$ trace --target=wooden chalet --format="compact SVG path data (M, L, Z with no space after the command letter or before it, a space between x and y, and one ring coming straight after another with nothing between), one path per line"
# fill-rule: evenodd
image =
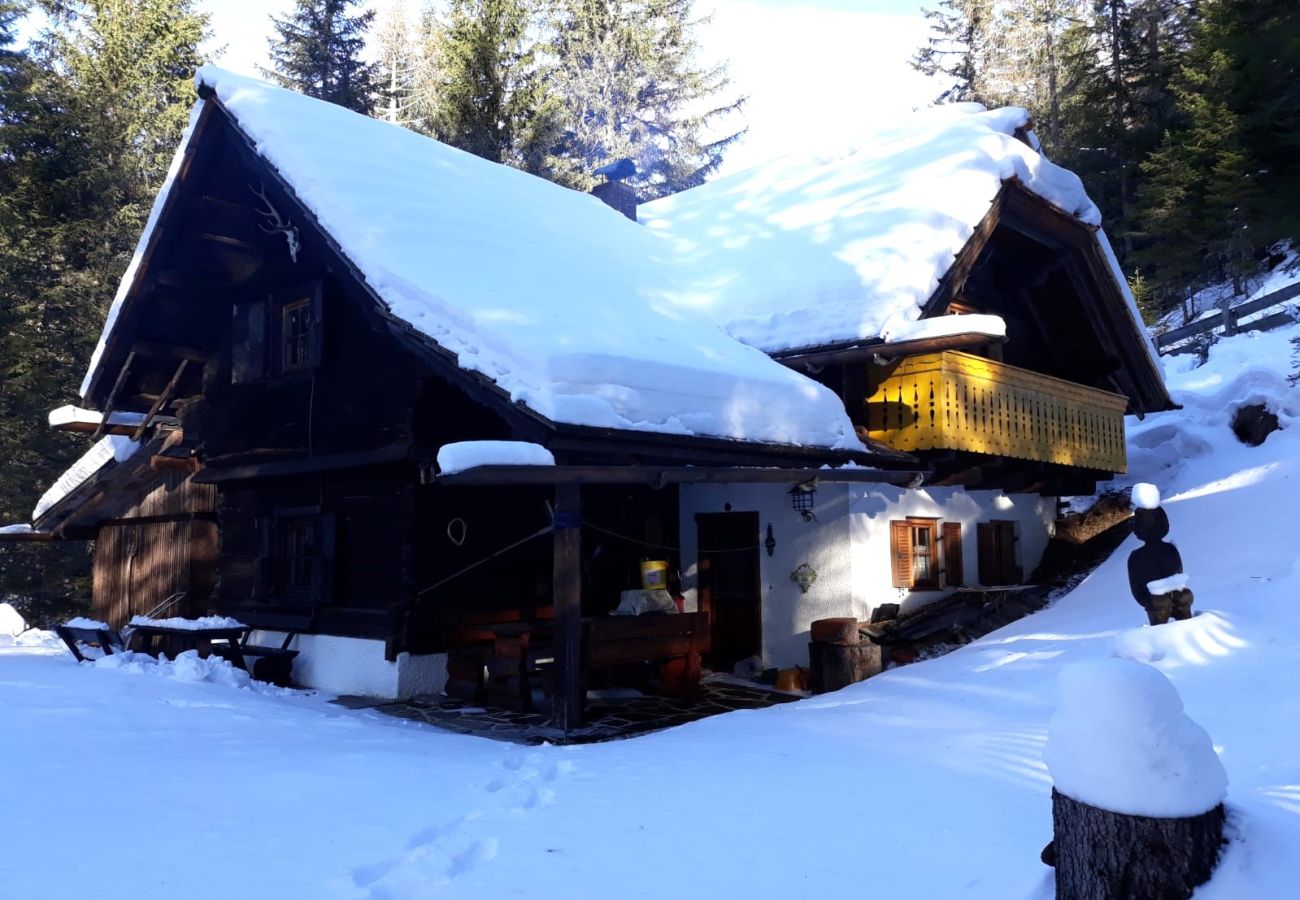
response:
M309 610L311 625L295 639L297 680L333 691L403 698L481 674L485 646L529 654L528 633L553 657L554 718L564 728L580 721L584 669L603 652L640 658L685 643L723 670L754 656L767 666L804 663L811 619L868 613L881 602L922 601L956 585L1016 581L1046 544L1058 494L1085 492L1124 467L1123 416L1170 406L1121 280L1096 229L1016 180L1002 180L914 319L966 314L972 327L914 328L901 340L871 326L768 346L729 325L725 309L715 325L664 298L690 289L702 263L673 264L674 222L708 221L712 184L690 192L691 217L651 204L670 240L589 198L459 153L408 132L217 70L204 69L196 114L112 311L83 390L84 402L111 417L131 413L140 449L82 482L35 523L66 538L97 537L96 609L115 619L179 590L191 605L256 623ZM690 620L602 625L647 558L667 557ZM555 465L489 464L440 470L440 449L477 440L542 446Z

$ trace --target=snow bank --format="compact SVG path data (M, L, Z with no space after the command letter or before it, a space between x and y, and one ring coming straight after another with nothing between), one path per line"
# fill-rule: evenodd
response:
M197 75L326 229L392 313L456 356L458 365L494 381L512 399L555 421L580 425L855 450L863 449L841 402L831 391L730 338L708 320L678 301L680 279L673 244L619 215L595 198L445 146L414 132L213 67L204 67ZM97 360L129 291L134 267L126 275L96 354Z
M141 446L128 437L109 435L99 441L58 478L39 500L33 512L33 521L37 521L46 513L110 462L120 463L130 458Z
M1206 812L1224 800L1228 778L1207 733L1184 713L1182 701L1172 683L1155 668L1126 659L1096 658L1072 663L1061 670L1058 708L1050 723L1044 757L1058 791L1089 805L1119 813L1170 818L1191 816Z
M1165 671L1185 665L1202 666L1214 661L1223 659L1244 649L1248 645L1237 633L1236 626L1221 613L1201 610L1190 619L1170 622L1156 627L1145 625L1121 632L1115 637L1112 652L1114 656L1153 665Z
M16 637L27 629L25 620L12 604L5 602L0 604L0 636Z
M443 445L437 453L437 465L441 474L451 474L480 466L497 465L526 466L555 466L554 455L546 448L534 443L510 441L466 441Z
M137 615L130 620L129 625L134 627L143 626L149 626L183 630L223 629L247 627L234 618L218 616L208 616L191 619L177 617L158 619Z
M209 683L244 689L255 689L263 693L280 693L282 689L254 681L247 672L234 666L227 660L216 656L200 657L196 649L181 652L174 661L131 651L123 651L96 659L92 663L96 668L122 671L133 674L150 675L192 683Z

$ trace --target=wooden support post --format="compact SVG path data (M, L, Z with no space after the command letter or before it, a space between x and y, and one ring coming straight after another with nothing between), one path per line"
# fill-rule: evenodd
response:
M125 382L132 364L135 358L135 351L129 352L106 400L101 415L101 420L92 435L92 440L97 441L103 437L113 410L114 404Z
M552 706L552 719L556 727L566 732L581 725L584 687L582 675L581 644L582 633L581 612L581 489L577 483L556 485L554 517L553 591L555 636L556 674Z
M163 390L155 400L147 414L135 431L131 439L138 443L142 438L155 417L165 404L170 400L178 385L190 361L183 358L178 365L172 377Z

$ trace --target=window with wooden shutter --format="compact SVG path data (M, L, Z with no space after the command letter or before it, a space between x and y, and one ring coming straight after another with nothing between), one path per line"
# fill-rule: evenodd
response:
M979 581L984 585L999 585L1018 584L1023 578L1016 561L1015 522L1006 520L995 520L977 525Z
M336 553L336 516L331 513L322 513L316 508L278 509L264 520L262 558L259 562L259 578L266 599L278 605L301 606L328 604L334 600Z
M945 581L948 586L960 586L964 584L964 563L962 549L962 528L960 523L954 522L945 522L942 526L942 539L944 559Z
M936 520L930 519L911 518L904 520L891 522L891 550L893 558L893 586L917 590L936 590L940 588L937 525Z
M901 588L908 588L912 587L911 530L906 521L890 521L893 582L893 586Z

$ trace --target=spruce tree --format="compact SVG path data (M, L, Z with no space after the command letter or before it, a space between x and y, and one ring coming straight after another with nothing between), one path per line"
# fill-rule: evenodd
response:
M272 17L276 35L269 39L272 66L262 72L282 86L368 115L373 107L377 73L375 65L362 60L366 33L375 16L374 11L352 12L361 0L296 0L293 10L282 18Z
M73 400L109 305L179 139L194 95L193 77L206 24L189 0L87 0L75 3L49 1L43 4L51 24L17 69L18 91L0 86L0 144L0 308L6 318L0 340L0 518L26 522L36 499L86 447L84 441L48 429L46 412ZM30 618L42 624L89 595L84 545L0 545L0 591L18 594Z
M930 77L939 76L949 82L937 99L938 103L975 101L989 102L986 82L989 56L995 33L994 0L942 0L937 7L924 9L924 15L930 22L931 33L925 46L918 51L911 62L914 68Z
M538 48L531 33L531 4L518 0L451 0L449 12L435 33L432 51L437 57L437 89L433 101L431 131L439 140L495 162L505 163L540 173L551 142L559 105L548 91L537 61Z
M547 77L565 105L562 137L546 165L549 178L583 191L597 183L591 170L619 158L632 158L639 172L630 182L644 201L699 185L721 164L724 153L744 132L721 128L744 99L727 93L725 65L701 66L694 30L706 20L692 18L690 0L559 0L552 4L550 56L555 60Z

